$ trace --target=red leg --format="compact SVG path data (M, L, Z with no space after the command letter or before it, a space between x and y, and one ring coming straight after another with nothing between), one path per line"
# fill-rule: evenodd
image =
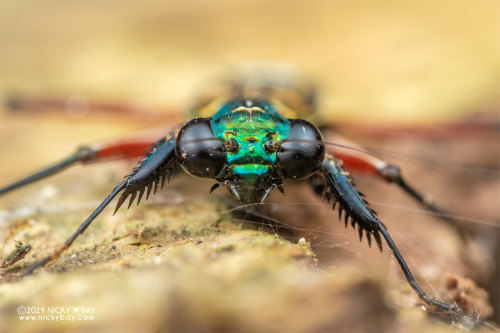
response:
M13 190L55 174L69 167L80 163L84 164L114 159L135 159L141 157L146 154L149 149L155 142L155 140L131 140L129 141L122 141L105 144L95 144L81 147L74 153L62 160L54 164L11 184L4 187L0 188L0 196L5 194Z
M327 152L342 160L346 169L352 172L363 172L382 179L387 182L396 184L411 197L422 205L426 209L445 221L453 223L455 227L459 221L455 221L450 213L436 205L424 196L412 186L408 184L402 176L400 169L398 166L382 160L368 154L364 152L347 148L342 148L340 144L339 146L327 146ZM462 237L464 237L461 227L459 231Z
M336 147L327 146L327 152L342 160L344 162L344 166L351 172L364 172L381 178L388 182L396 182L398 177L400 174L399 167L393 164L387 162L361 151L344 148L340 146Z
M100 144L92 145L87 147L92 151L91 155L89 159L81 162L99 162L104 160L113 159L128 159L137 158L142 156L146 154L149 149L156 141L154 140L142 140L140 141L121 141L112 143L104 144Z

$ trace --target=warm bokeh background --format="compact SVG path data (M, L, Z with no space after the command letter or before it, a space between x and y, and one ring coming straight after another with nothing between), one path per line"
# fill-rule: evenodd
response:
M172 112L180 118L199 88L210 85L215 76L245 62L272 61L292 64L318 83L320 115L328 122L415 124L447 121L482 111L498 119L500 104L500 2L456 0L426 1L265 1L48 1L0 0L0 99L12 96L56 97L71 101L113 101L136 105L153 113ZM144 205L113 220L106 211L109 223L91 228L81 242L83 269L66 258L54 266L54 272L65 266L82 273L91 265L93 274L43 274L19 284L4 284L0 290L2 321L19 330L38 331L70 328L107 330L120 324L129 331L143 327L172 330L211 328L219 332L245 328L263 331L270 323L283 322L270 329L307 331L352 328L360 332L374 325L382 331L446 329L420 315L407 310L415 300L388 254L381 255L356 242L354 233L335 220L329 238L313 240L313 250L319 254L320 264L340 267L326 277L282 261L302 256L277 240L256 241L240 255L248 261L249 273L239 266L225 275L228 262L216 259L218 239L204 240L205 249L179 248L181 255L130 248L130 240L116 244L124 256L117 259L124 268L116 268L107 251L92 252L94 244L111 245L109 233L133 234L144 219L153 228L165 228L164 218L174 233L202 219L191 210L201 209L216 215L221 211L209 205L208 184L192 203L182 194L184 187L202 187L187 180L176 183L161 203L167 204L166 211L156 211L158 205ZM498 133L476 139L426 141L421 145L413 138L387 140L381 147L426 158L425 169L402 163L413 182L471 225L499 222ZM498 240L490 237L482 249L476 242L464 246L452 231L424 214L413 214L414 205L388 186L360 178L358 184L373 202L412 265L426 277L424 289L442 293L442 271L471 277L488 290L494 303L498 304L498 254L489 252ZM0 112L0 186L65 155L79 144L124 136L157 124L153 121L99 116L52 114L40 115L12 114L3 108ZM31 231L21 237L44 251L62 241L131 166L121 165L78 168L0 200L0 226L9 228L10 216L25 207L38 208L43 214L30 215ZM100 319L90 325L64 326L37 322L23 328L15 315L15 305L32 300L37 305L77 304L98 305ZM319 201L314 201L311 213L300 206L278 206L293 216L282 218L325 222L331 212L317 209ZM312 194L292 188L285 199L291 202L306 202ZM213 266L201 268L201 282L191 264L203 265L203 254ZM153 255L170 264L155 270L156 261L141 257ZM265 249L284 245L286 250L267 255ZM265 278L261 280L251 278L256 266ZM367 322L360 321L345 308L355 309ZM172 239L153 239L167 249ZM389 301L380 306L380 297L401 302L396 307ZM245 243L236 236L223 242ZM346 308L331 303L333 299L342 300ZM498 227L486 230L491 235L498 234ZM394 291L403 288L406 299ZM170 308L172 302L179 302L179 309ZM288 273L291 278L278 287ZM162 319L162 306L169 315ZM220 290L229 292L220 300ZM120 314L112 310L120 303ZM272 267L285 268L273 273ZM260 263L259 256L270 259ZM173 124L164 124L165 132Z
M340 119L362 115L374 120L384 119L399 120L437 118L484 108L499 98L500 76L500 4L494 1L324 1L171 1L167 3L151 1L4 1L0 5L1 78L0 91L58 95L81 95L91 98L110 98L162 105L185 103L199 85L206 84L207 74L241 62L260 60L287 62L297 65L320 83L324 93L322 104L324 113Z
M23 96L56 97L95 101L121 101L147 107L157 111L167 108L182 111L199 88L208 85L218 73L247 61L273 61L291 63L311 77L320 87L320 111L322 116L332 121L338 120L399 122L434 121L480 110L498 110L500 102L500 4L494 1L354 1L169 1L165 3L158 1L17 1L2 0L0 4L0 96L5 97L15 93ZM2 128L0 139L10 145L1 144L0 151L11 157L28 143L54 132L53 128L47 131L30 127L23 121L24 126ZM74 125L65 145L56 139L49 141L52 150L69 149L76 142L94 141L131 129L130 123L120 130L98 124L84 130ZM53 160L41 147L34 157L42 161ZM11 137L17 133L21 136L34 135L18 146ZM7 174L13 171L12 167L4 166Z

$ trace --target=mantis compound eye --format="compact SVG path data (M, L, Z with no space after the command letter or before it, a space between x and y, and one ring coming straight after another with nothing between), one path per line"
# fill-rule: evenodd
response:
M209 178L215 178L223 168L226 162L226 148L222 139L215 137L211 128L209 119L205 118L195 118L184 125L179 132L176 141L175 151L177 159L185 171L193 176Z
M291 128L290 133L287 139L283 140L277 152L277 163L286 178L300 179L307 178L320 168L325 156L325 146L320 132L314 125L307 121L299 119L291 120Z

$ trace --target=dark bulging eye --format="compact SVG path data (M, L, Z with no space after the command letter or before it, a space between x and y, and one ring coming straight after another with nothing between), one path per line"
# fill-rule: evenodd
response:
M184 170L194 176L200 177L213 178L220 173L226 162L226 150L224 145L219 138L214 136L210 123L210 119L206 118L195 118L184 125L179 132L176 141L176 145L175 149L177 158Z
M300 179L307 178L320 168L325 156L325 146L323 142L322 136L318 129L312 124L307 121L300 119L291 120L291 129L288 138L283 141L277 153L277 163L286 178Z

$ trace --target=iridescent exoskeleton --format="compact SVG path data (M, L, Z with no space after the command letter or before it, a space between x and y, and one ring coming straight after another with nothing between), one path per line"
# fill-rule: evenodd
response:
M88 218L63 245L51 255L36 262L28 270L28 274L59 256L91 223L114 198L121 193L115 211L129 198L129 206L137 199L137 204L143 198L164 185L166 179L170 178L174 170L181 169L195 177L212 178L215 183L211 190L223 185L241 203L260 203L265 201L271 191L276 188L284 193L283 179L309 179L315 193L338 206L339 216L344 213L344 222L358 228L360 240L365 236L370 246L373 237L381 251L383 237L399 263L410 285L428 305L450 312L457 311L454 307L428 297L418 285L382 222L378 219L361 194L355 187L344 165L367 170L390 182L394 182L429 210L438 211L437 207L428 202L402 179L398 167L372 157L360 157L356 152L338 153L326 146L319 128L303 118L311 115L315 108L315 91L309 83L291 77L267 75L240 78L213 87L202 94L193 110L197 116L152 145L148 143L148 151L135 168L112 191ZM92 161L111 156L127 158L137 155L143 151L132 144L115 146L83 147L65 160L24 179L0 189L0 195L9 191L47 176L75 163Z

